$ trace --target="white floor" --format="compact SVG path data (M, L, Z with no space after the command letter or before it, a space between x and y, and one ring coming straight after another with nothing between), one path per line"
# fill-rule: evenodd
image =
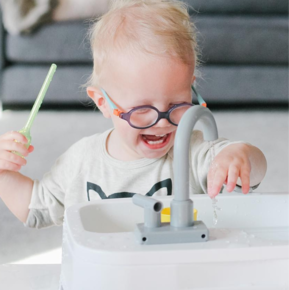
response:
M249 142L258 147L263 151L267 159L268 165L267 175L258 189L258 192L288 192L288 147L288 111L237 111L229 112L213 111L219 130L219 136L225 137L232 140L243 140ZM40 111L36 119L31 132L32 136L32 143L35 147L35 152L28 157L28 164L23 168L22 173L38 180L51 166L59 155L65 151L69 146L81 138L105 130L111 126L110 120L103 118L99 112L83 112ZM42 230L26 229L11 213L0 200L0 264L7 263L57 264L61 262L61 247L62 231L61 227L54 227ZM24 126L29 114L29 111L4 111L0 123L0 134L12 130L19 130Z
M62 248L60 247L56 248L56 249L42 253L37 255L33 255L28 257L24 259L18 260L10 264L61 264L62 254Z

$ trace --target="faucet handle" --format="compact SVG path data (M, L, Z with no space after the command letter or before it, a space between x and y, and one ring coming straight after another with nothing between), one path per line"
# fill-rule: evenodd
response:
M163 207L163 203L159 201L150 197L141 195L142 194L135 194L132 198L133 203L143 208L144 208L144 226L149 228L153 228L160 227L161 225L161 220L160 215L161 217L161 211Z

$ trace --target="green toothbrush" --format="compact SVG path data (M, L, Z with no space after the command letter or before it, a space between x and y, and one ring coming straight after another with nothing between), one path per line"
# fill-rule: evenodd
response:
M51 81L56 70L57 66L54 64L52 64L48 73L40 90L36 100L33 106L26 124L19 132L20 133L26 137L28 141L25 145L28 148L31 143L31 139L30 130L44 98ZM17 154L21 156L21 154L17 152L13 152Z

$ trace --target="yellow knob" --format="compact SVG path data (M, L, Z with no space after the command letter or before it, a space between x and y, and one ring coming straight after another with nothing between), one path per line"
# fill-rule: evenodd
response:
M164 208L161 213L161 222L170 222L170 208L168 207L169 208ZM195 208L194 210L194 214L193 212L195 222L197 220L197 216L198 212Z

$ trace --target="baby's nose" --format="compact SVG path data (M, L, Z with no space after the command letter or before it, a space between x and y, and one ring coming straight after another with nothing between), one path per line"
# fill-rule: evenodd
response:
M167 127L171 126L171 125L167 119L163 118L159 120L158 123L154 126L159 127Z

